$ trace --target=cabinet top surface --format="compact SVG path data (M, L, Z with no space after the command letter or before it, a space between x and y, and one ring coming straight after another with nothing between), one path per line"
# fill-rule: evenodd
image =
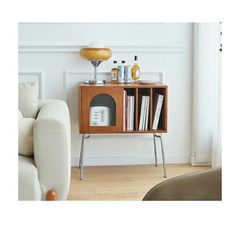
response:
M79 83L79 86L82 87L108 87L125 88L164 88L168 87L167 85L159 83L153 84L142 84L138 83L122 84L114 84L110 83L100 84L91 84Z

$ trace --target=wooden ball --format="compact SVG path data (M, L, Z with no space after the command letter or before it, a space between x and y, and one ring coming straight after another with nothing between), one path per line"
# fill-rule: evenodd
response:
M58 200L56 198L56 191L54 190L49 190L47 193L47 197L46 195L47 200L52 201Z

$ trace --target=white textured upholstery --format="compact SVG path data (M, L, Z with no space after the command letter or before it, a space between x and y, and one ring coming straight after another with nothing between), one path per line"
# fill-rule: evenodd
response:
M71 157L71 143L70 124L70 120L68 108L64 101L56 100L51 100L47 102L44 102L40 110L37 118L34 124L33 134L34 152L34 159L38 172L41 189L43 193L44 199L48 190L53 189L57 191L57 200L65 200L67 196L69 189L70 179Z
M36 119L33 125L33 159L25 156L19 156L19 183L18 187L19 191L19 200L44 200L48 190L55 190L57 194L57 200L66 200L69 189L70 179L71 157L71 145L70 122L69 112L67 104L63 101L57 100L38 100L38 83L21 83L19 86L19 110L22 112L23 116L19 113L19 122L26 120L22 117L36 118Z
M18 123L18 153L21 155L29 156L33 156L33 127L35 120L34 118L19 118Z
M41 195L41 190L39 181L38 176L38 172L34 163L33 159L23 156L19 156L18 167L18 186L19 184L18 193L18 199L21 200L39 200L42 198Z
M18 105L19 109L22 113L24 118L36 118L36 117L38 110L38 104L39 88L38 83L34 82L31 82L27 83L19 83L18 88Z
M18 110L18 120L23 119L23 116L20 110Z

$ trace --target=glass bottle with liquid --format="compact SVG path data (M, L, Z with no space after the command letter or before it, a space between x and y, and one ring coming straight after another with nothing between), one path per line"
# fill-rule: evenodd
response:
M134 63L131 70L132 72L132 79L135 83L140 77L140 68L138 64L138 57L136 56L134 56Z
M118 83L118 70L117 61L113 61L113 65L114 64L112 69L111 72L111 83Z

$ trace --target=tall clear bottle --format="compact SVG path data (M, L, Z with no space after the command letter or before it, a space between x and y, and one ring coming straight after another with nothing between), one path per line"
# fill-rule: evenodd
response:
M140 68L138 64L138 57L136 56L134 56L134 62L131 70L132 72L132 79L135 83L140 77Z
M112 69L111 72L111 83L118 83L118 70L117 61L113 61L113 65L114 64Z
M125 61L123 60L121 65L118 66L118 83L124 83L125 81Z

